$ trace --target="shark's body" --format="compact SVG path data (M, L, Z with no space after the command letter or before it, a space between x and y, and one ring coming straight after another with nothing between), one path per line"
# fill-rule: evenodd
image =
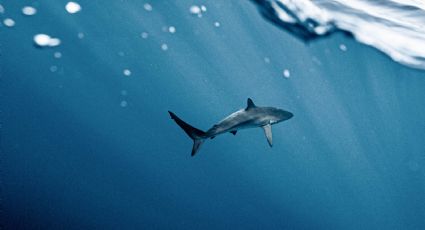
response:
M241 129L260 127L263 128L269 144L272 147L272 138L271 125L290 119L294 115L290 112L272 107L259 107L254 104L252 100L248 98L247 103L247 108L239 110L231 114L205 132L195 128L185 122L179 118L173 113L169 111L171 118L193 139L194 143L192 150L192 156L195 155L203 141L209 138L213 138L218 135L229 132L236 136L237 131Z

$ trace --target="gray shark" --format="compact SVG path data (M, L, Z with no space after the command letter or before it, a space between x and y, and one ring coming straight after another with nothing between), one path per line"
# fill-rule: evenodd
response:
M236 135L237 131L242 129L259 127L263 128L265 134L270 147L272 147L272 136L271 125L287 120L293 117L292 113L284 110L272 107L257 107L249 97L247 100L247 107L239 110L231 114L216 124L205 132L194 127L188 124L175 115L172 111L168 111L171 117L186 133L194 142L191 154L193 156L195 155L204 141L209 138L213 139L216 136L228 132Z

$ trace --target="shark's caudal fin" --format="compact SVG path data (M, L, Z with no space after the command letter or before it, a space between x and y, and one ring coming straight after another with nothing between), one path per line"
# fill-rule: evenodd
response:
M186 133L194 142L191 154L191 157L195 155L206 138L206 134L205 132L194 127L188 124L175 115L172 111L168 111L171 117Z

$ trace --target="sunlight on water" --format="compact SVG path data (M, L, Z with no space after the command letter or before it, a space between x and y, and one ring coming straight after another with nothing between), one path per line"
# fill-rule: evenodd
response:
M326 35L339 30L348 32L353 35L356 40L360 42L374 47L385 53L395 61L414 68L425 69L425 26L425 5L425 1L403 0L396 0L390 1L380 0L374 1L356 0L258 0L257 1L261 11L265 17L302 39L307 40Z

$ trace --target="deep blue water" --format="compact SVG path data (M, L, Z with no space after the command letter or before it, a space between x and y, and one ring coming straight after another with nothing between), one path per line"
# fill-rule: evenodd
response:
M2 1L5 10L0 19L11 18L15 21L14 27L0 26L1 162L2 224L5 229L425 229L425 72L398 64L382 53L340 33L307 43L264 19L252 1L151 1L152 11L144 10L145 1L78 1L83 9L75 14L68 14L64 8L66 1ZM248 96L258 105L279 107L294 113L295 117L273 127L273 148L269 147L261 129L249 129L208 140L194 158L189 155L193 143L170 118L167 110L173 111L190 124L204 130L232 112L245 107ZM43 33L62 39L59 46L42 48L34 46L33 35ZM188 11L193 4L204 5L208 8L199 18ZM20 11L24 5L32 5L38 10L34 16L24 16ZM175 33L163 32L170 26L175 26ZM291 73L288 79L281 73L286 69ZM132 72L128 77L123 72L126 68ZM61 52L61 58L54 58L55 52ZM149 33L147 38L140 37L143 32ZM168 50L160 49L166 43Z

